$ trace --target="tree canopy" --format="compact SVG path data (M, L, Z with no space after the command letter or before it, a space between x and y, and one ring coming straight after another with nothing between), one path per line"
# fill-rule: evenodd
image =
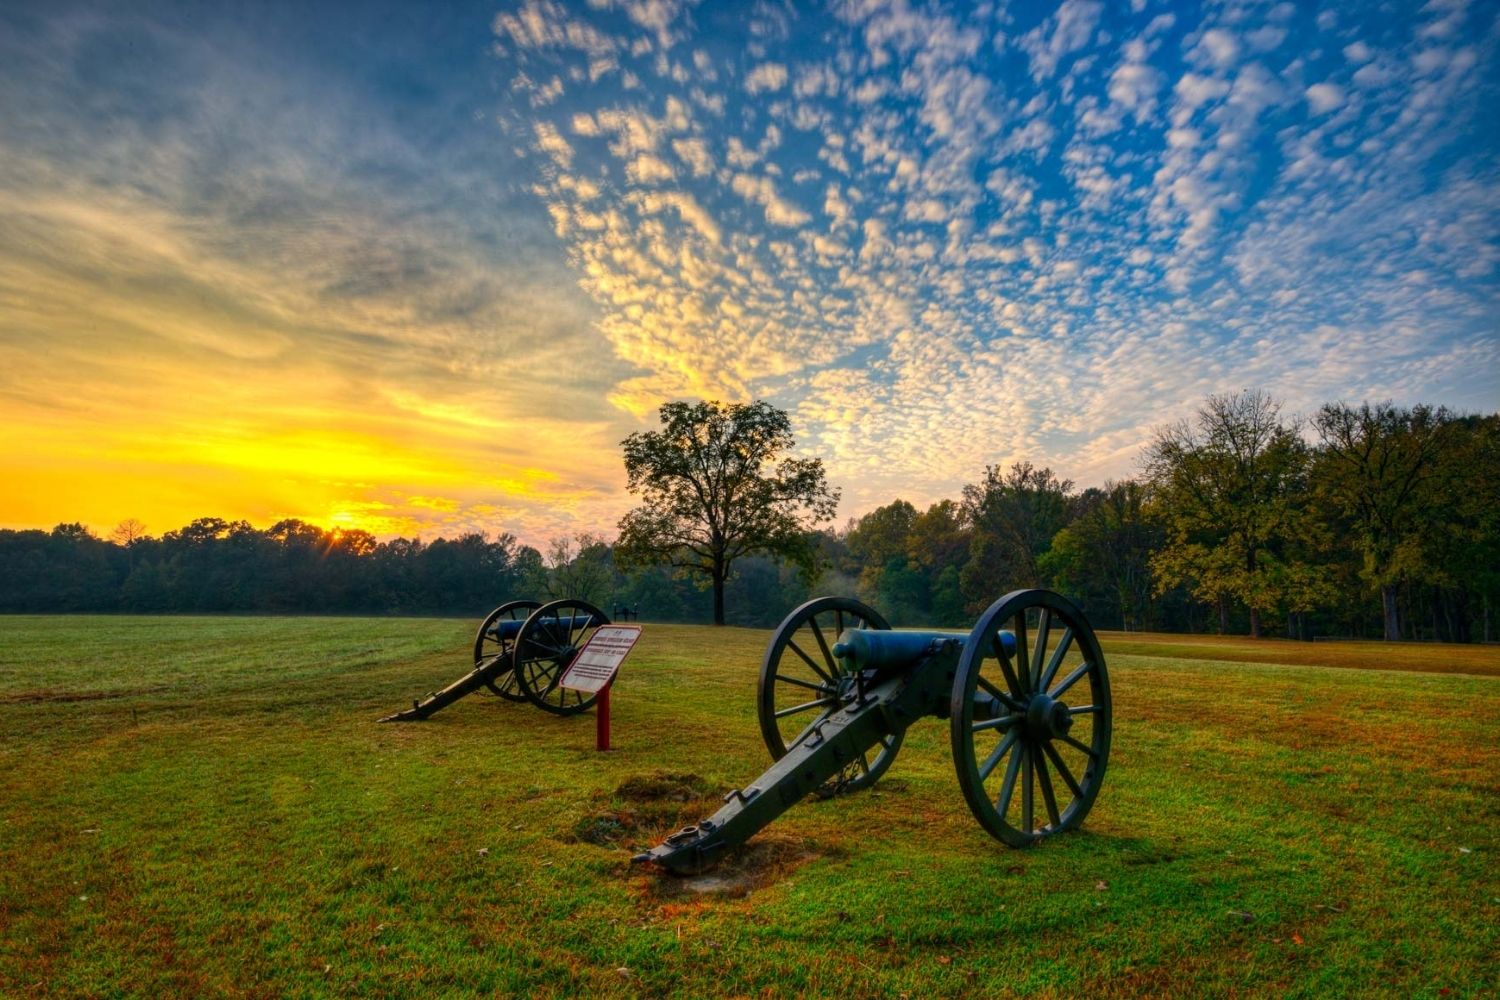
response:
M821 460L789 457L794 443L787 414L764 401L742 404L668 402L660 408L661 430L631 434L623 443L628 489L643 502L620 520L616 556L626 565L666 564L679 571L706 577L714 593L714 624L724 624L724 588L734 561L756 553L777 556L811 571L817 551L810 530L834 515L840 493L828 486Z
M1184 421L1160 428L1147 452L1147 469L1158 512L1166 526L1166 543L1152 559L1153 570L1164 587L1186 582L1201 599L1218 602L1223 618L1225 601L1236 598L1249 608L1251 636L1260 635L1260 612L1279 604L1300 574L1287 572L1286 553L1302 531L1306 504L1308 451L1295 426L1280 419L1280 405L1262 391L1210 396L1191 423Z

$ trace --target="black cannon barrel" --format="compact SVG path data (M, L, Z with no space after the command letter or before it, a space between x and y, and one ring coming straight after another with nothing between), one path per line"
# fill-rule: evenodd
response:
M969 634L941 631L846 629L832 648L833 655L846 662L855 670L872 670L882 673L892 670L907 670L924 658L944 648L962 650ZM1008 631L1001 631L1000 636L1008 655L1014 655L1016 638Z
M544 627L563 627L571 629L586 628L596 624L594 616L587 615L559 618L539 618L536 625ZM516 638L526 620L500 620L490 627L487 633L500 640L509 640Z
M965 636L955 633L861 629L846 629L832 648L833 655L848 664L852 670L872 670L883 673L894 669L905 669L939 649L943 644L951 642L961 647Z

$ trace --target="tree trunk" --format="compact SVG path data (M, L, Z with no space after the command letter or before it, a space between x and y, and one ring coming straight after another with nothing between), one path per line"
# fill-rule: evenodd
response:
M1259 609L1252 605L1249 609L1250 631L1250 637L1256 639L1261 638L1260 629Z
M724 598L725 581L727 574L725 568L722 563L716 560L712 573L714 606L714 624L722 627L725 623Z
M1226 597L1222 594L1217 597L1218 625L1218 634L1223 635L1227 634L1229 625L1228 604Z
M1395 583L1389 583L1381 585L1381 592L1384 626L1384 637L1386 641L1401 641L1397 611L1397 589Z

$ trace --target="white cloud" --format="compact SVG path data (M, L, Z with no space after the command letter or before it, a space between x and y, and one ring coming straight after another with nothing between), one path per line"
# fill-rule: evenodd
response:
M1153 114L1156 103L1156 96L1162 85L1161 75L1153 68L1143 63L1127 62L1116 68L1109 81L1108 94L1113 102L1130 111L1137 120L1144 120Z
M1305 92L1306 99L1313 114L1323 114L1341 107L1345 102L1345 97L1342 89L1331 83L1324 82L1308 87Z
M677 139L672 140L672 148L681 161L689 166L694 176L703 177L713 173L714 165L705 140L694 137Z
M1023 38L1021 45L1029 53L1033 78L1040 80L1054 75L1061 60L1087 45L1099 20L1104 5L1094 0L1064 0L1053 16Z
M773 92L781 90L787 84L788 74L785 65L777 63L764 63L755 67L745 78L745 91L752 96L764 92Z
M549 155L561 167L570 169L574 152L570 144L565 140L554 126L546 122L536 122L535 127L538 148Z
M1210 393L1251 383L1289 386L1294 407L1407 377L1376 351L1410 336L1418 315L1469 319L1500 272L1500 254L1473 236L1495 228L1482 196L1425 195L1419 164L1434 156L1461 65L1481 57L1420 39L1374 53L1314 32L1291 8L1224 9L1216 24L1146 12L1121 39L1100 4L1066 3L1036 29L985 45L978 23L892 0L837 7L831 20L802 10L786 43L758 35L750 54L757 101L741 101L726 78L717 88L657 66L644 89L657 103L632 109L613 91L581 109L633 156L671 149L678 174L646 188L621 162L592 163L579 148L573 190L563 190L568 248L604 317L600 326L623 360L644 370L611 397L633 414L673 394L761 395L794 408L800 438L863 496L884 503L890 490L940 497L982 464L1027 456L1080 475L1126 473L1151 426ZM1362 367L1305 352L1330 327L1376 331L1360 340ZM670 132L656 88L686 92L699 119ZM586 167L609 172L605 194L585 203L575 192ZM1426 74L1418 88L1368 75L1406 66ZM1185 65L1168 80L1172 37L1186 38ZM634 130L607 124L606 108L634 115ZM997 74L991 56L1008 65L1023 55L1021 74ZM1394 224L1413 235L1401 246L1380 235ZM961 427L951 418L954 397L967 401ZM1420 202L1393 224L1391 206ZM1320 45L1336 65L1306 55ZM1468 274L1459 288L1441 276Z
M1215 28L1204 32L1199 42L1198 48L1212 64L1220 68L1227 68L1233 66L1239 57L1240 49L1239 43L1233 34L1223 29Z
M731 183L731 189L740 196L763 207L767 221L779 226L798 227L810 221L810 216L804 211L781 198L770 178L741 173L734 176Z

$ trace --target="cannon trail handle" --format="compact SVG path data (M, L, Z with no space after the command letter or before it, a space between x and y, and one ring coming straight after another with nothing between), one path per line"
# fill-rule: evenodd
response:
M379 722L402 722L423 720L455 701L490 683L493 679L511 668L510 662L497 659L482 665L446 687L430 694L425 699L414 701L411 708L381 718Z

